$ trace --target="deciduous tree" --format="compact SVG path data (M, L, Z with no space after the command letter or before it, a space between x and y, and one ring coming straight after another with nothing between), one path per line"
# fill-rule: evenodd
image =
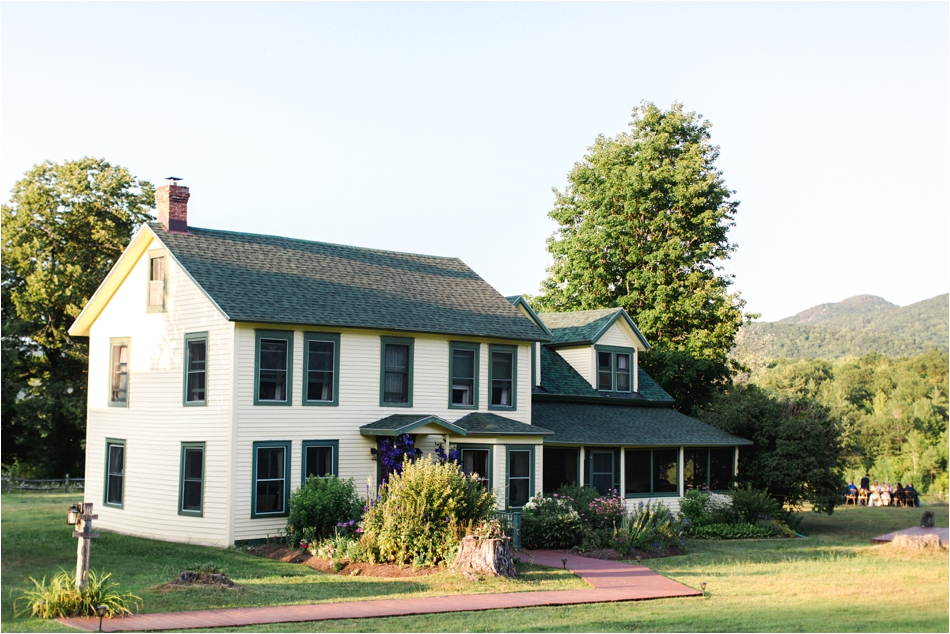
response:
M2 273L3 307L2 316L3 376L3 463L17 462L58 478L66 472L81 473L85 424L87 341L71 338L66 331L116 261L138 225L151 218L150 209L154 207L154 186L134 177L126 169L93 157L59 164L47 161L32 168L13 188L9 203L2 206Z

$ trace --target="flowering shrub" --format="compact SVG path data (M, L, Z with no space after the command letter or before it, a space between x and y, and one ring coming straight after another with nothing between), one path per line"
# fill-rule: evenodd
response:
M465 529L485 519L494 507L495 499L477 480L464 474L458 464L453 462L438 463L428 456L423 459L403 463L401 471L392 473L389 480L380 487L378 499L368 509L362 521L363 538L361 542L369 554L378 560L393 563L411 563L416 566L442 564L453 558L457 550L460 536Z
M687 525L687 531L691 537L706 539L727 539L777 537L795 537L795 532L789 525L789 521L796 519L766 492L747 487L736 489L726 495L700 490L688 490L680 503L680 516Z
M359 518L362 504L357 495L353 479L343 480L335 476L320 478L311 476L300 488L291 493L288 509L289 510L286 528L287 542L290 547L297 547L303 541L309 544L332 535L340 523L349 522L354 526Z
M392 473L401 473L405 464L419 457L421 453L419 449L415 448L415 438L408 433L394 438L384 438L380 444L379 459L381 466L383 482L387 481Z
M596 498L589 503L586 512L582 514L582 520L584 524L592 529L613 528L619 526L626 514L625 502L620 498L618 491L612 490L605 496Z
M544 496L539 494L526 503L522 511L521 539L524 545L530 548L568 548L576 544L581 534L582 520L572 505L573 499L558 495Z

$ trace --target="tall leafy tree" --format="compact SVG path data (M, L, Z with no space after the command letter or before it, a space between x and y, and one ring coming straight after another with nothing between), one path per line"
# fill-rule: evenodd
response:
M715 163L720 149L710 143L709 122L675 102L667 112L646 101L633 110L629 131L611 139L600 135L583 159L570 171L565 191L555 191L555 206L549 215L559 226L547 243L554 260L536 303L546 310L578 310L620 306L630 314L656 350L643 361L655 374L672 376L689 359L712 361L717 366L711 374L708 362L694 373L712 377L712 384L728 382L727 353L742 322L744 302L736 293L730 293L731 277L723 274L721 264L736 249L727 236L738 206ZM691 404L705 402L710 395L696 394L697 386L692 386ZM682 398L676 385L663 385Z
M2 206L2 242L3 458L4 465L16 462L38 473L61 477L65 472L81 473L83 463L88 341L69 337L68 328L119 257L137 226L152 218L150 211L154 206L154 187L149 182L137 179L126 169L94 157L57 164L49 161L35 166L14 186L9 203Z

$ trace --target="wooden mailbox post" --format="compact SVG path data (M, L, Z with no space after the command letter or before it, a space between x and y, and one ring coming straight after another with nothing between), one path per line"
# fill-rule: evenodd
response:
M73 536L78 538L75 583L76 587L85 587L88 581L91 539L99 537L99 533L92 530L92 520L98 519L98 515L93 515L93 503L80 503L81 511L77 518L76 527Z

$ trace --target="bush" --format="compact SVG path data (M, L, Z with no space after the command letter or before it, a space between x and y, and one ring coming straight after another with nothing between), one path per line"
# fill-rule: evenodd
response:
M698 539L734 539L767 538L772 535L772 531L768 528L745 523L729 524L714 523L691 528L691 537Z
M614 547L622 554L626 554L631 549L663 551L672 546L682 545L685 526L662 502L655 503L651 500L646 503L640 502L630 515L626 517L619 528L614 531Z
M455 556L462 532L488 517L495 504L495 497L483 488L479 481L464 474L457 463L435 463L430 456L403 464L402 473L391 473L389 481L380 488L379 497L363 518L362 527L365 536L362 542L379 560L394 563L411 563L415 566L443 564Z
M25 592L14 601L14 610L17 617L27 614L35 617L47 619L72 616L97 616L96 606L106 606L105 616L114 617L132 613L130 607L141 608L141 598L130 593L123 594L117 591L118 584L109 580L112 573L98 573L90 569L86 586L77 589L73 575L61 569L47 585L45 576L41 581L30 578L35 588Z
M310 476L305 483L290 495L288 520L286 525L287 543L292 547L297 547L302 540L310 543L333 535L336 527L340 523L359 520L362 507L362 503L357 495L353 479L343 480L334 475L321 478Z
M590 487L575 485L563 485L557 490L558 497L568 499L571 503L574 509L579 515L586 512L590 505L598 496L598 492Z
M764 490L753 489L750 484L743 488L736 488L731 492L732 504L739 522L753 524L760 520L770 520L775 519L782 520L785 514L782 509L781 505Z
M580 548L585 551L594 548L613 547L614 543L613 536L615 528L619 527L626 513L625 504L615 490L606 496L600 496L596 490L590 487L573 485L564 485L557 491L560 498L569 500L582 523L580 541Z
M690 526L699 526L710 523L709 513L706 508L708 493L697 489L687 489L683 497L680 501L679 510L680 517Z
M522 513L522 523L520 533L523 544L529 548L568 548L577 543L581 532L581 518L572 506L570 499L561 497L557 493L550 497L539 495L524 505Z

